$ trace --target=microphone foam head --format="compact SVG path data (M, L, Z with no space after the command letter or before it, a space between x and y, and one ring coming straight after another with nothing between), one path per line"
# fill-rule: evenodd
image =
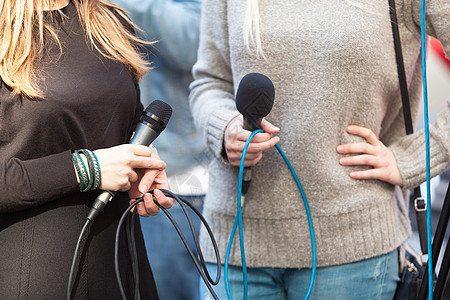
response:
M160 100L155 100L151 102L145 110L141 117L141 120L145 121L151 124L155 127L156 131L161 132L164 130L167 125L172 114L172 107L168 104Z
M264 75L259 73L249 73L242 78L239 84L236 96L236 106L238 110L243 116L253 120L256 120L267 116L270 112L273 106L275 94L275 90L272 81Z

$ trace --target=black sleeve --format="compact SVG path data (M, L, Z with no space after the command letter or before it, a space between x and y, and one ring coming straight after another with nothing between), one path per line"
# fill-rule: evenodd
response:
M136 78L134 78L137 97L136 102L136 108L132 126L129 135L130 140L131 138L131 137L138 123L143 111L143 105L140 98L140 90L139 85Z
M78 185L71 157L71 150L36 159L23 161L15 158L5 161L0 161L0 213L8 213L31 208L53 200L64 195L78 191Z

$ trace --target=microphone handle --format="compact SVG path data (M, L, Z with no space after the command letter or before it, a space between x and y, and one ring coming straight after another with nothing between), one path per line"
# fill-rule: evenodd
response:
M244 196L247 194L250 184L252 176L252 168L250 167L244 167L243 173L242 186L242 195Z
M140 145L150 146L155 139L159 136L160 132L158 132L153 128L151 124L145 121L140 121L137 125L135 130L130 140L129 144Z
M243 173L242 186L242 194L245 196L247 193L251 182L252 174L252 168L250 167L244 167ZM257 119L255 120L244 116L243 129L247 130L252 131L259 129L260 129L260 125L262 118Z
M260 129L260 125L262 120L262 118L256 119L252 119L244 116L243 121L243 129L247 130L252 131L259 129Z

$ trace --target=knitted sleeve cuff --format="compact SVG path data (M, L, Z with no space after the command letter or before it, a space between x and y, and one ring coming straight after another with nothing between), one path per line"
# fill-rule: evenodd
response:
M215 113L211 114L207 121L206 130L206 139L208 147L210 148L215 157L219 158L223 163L228 163L227 158L223 154L224 136L225 130L229 122L234 118L239 115L235 108L224 107L223 109L218 109Z
M425 134L423 129L413 134L405 137L401 140L390 147L396 158L403 181L403 189L410 189L415 187L426 181L426 161ZM434 129L430 127L430 173L432 177L440 174L450 167L450 156L445 146L439 140Z

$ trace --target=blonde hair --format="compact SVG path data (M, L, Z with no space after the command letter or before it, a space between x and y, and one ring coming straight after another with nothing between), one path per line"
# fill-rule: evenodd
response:
M22 94L30 98L39 98L44 96L36 81L38 72L35 68L35 60L43 53L44 45L44 35L49 34L56 42L60 46L58 37L54 29L44 18L44 7L52 7L56 0L0 0L0 31L2 35L0 42L0 77L6 85L12 88L16 94ZM135 77L139 80L149 71L149 64L141 55L138 48L139 44L151 44L140 39L132 32L126 28L137 29L127 16L124 11L114 4L103 0L71 0L75 6L83 25L88 42L104 56L111 59L124 63ZM63 14L59 11L54 11L53 14Z
M256 52L257 57L265 58L264 53L262 46L262 40L261 36L262 28L262 23L260 18L259 7L259 0L247 0L247 4L243 30L244 39L244 43L247 49L250 53Z

